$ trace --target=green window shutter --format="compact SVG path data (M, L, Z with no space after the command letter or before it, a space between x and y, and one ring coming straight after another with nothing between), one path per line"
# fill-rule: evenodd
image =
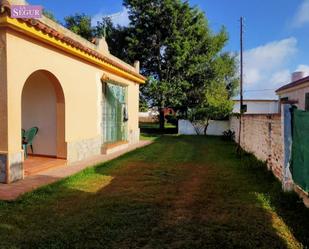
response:
M305 110L308 111L309 111L309 93L306 93L305 96Z

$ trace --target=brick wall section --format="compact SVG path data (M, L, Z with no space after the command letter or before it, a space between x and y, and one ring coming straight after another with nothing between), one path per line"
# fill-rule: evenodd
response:
M248 115L243 115L242 120L241 147L245 150L252 153L260 160L267 162L268 167L281 182L282 179L282 168L284 163L283 154L283 142L281 124L281 116L277 114L266 115L264 114L252 114ZM238 143L239 125L239 119L235 117L231 117L230 124L231 130L235 130L235 139Z

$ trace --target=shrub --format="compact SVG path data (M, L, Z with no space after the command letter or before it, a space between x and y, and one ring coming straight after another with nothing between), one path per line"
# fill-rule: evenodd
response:
M234 141L235 137L235 132L229 129L229 130L224 131L223 134L223 139L227 141Z

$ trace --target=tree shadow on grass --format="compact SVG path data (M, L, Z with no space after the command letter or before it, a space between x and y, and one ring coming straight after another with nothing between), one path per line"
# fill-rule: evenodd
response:
M156 135L171 134L178 134L178 128L173 126L168 126L166 125L164 129L160 129L159 124L157 123L140 123L139 125L141 133L145 136L149 135L150 136Z
M141 133L145 134L154 135L172 134L178 134L178 132L177 128L166 128L162 129L156 128L140 128Z
M264 186L262 192L264 196L267 196L268 201L271 207L291 230L294 236L305 248L309 248L309 209L305 207L302 201L299 197L295 192L283 192L281 184L274 176L271 171L267 170L267 166L264 162L258 161L252 154L245 153L244 157L243 165L254 180Z
M0 202L0 248L164 248L288 248L286 242L279 236L277 231L273 226L271 214L250 201L250 193L245 190L239 190L237 183L230 183L230 172L222 172L222 168L204 159L206 148L210 158L214 152L208 148L213 138L206 141L188 137L164 137L157 140L155 144L127 154L117 159L84 171L74 176L28 194L14 202L8 203ZM246 195L242 202L236 199L242 194ZM154 155L160 155L160 160L153 160Z

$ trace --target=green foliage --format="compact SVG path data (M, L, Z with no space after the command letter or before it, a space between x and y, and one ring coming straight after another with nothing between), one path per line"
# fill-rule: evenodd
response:
M72 16L65 17L65 22L64 26L72 31L77 34L83 37L88 40L91 40L94 36L94 28L92 28L91 23L91 17L85 14L81 14L77 13L74 15L70 15Z
M165 118L167 122L168 123L173 125L176 126L178 125L178 119L176 115L174 115L168 114L170 115L166 115Z
M229 130L224 131L223 134L223 139L226 141L234 141L235 137L235 132L229 129Z
M139 111L142 112L147 112L149 109L146 101L142 98L140 98L139 103Z
M140 59L142 71L150 79L141 89L142 93L150 104L150 105L162 108L166 106L171 106L186 113L188 108L194 108L200 106L204 101L204 96L205 90L209 84L221 84L225 86L231 96L234 92L237 85L237 80L235 77L236 68L235 57L227 53L221 53L222 50L228 40L228 35L223 27L219 33L215 34L211 31L204 13L197 8L192 8L189 3L178 0L162 0L158 1L140 0L125 0L124 5L129 9L130 27L130 31L128 39L128 56L133 59Z
M205 99L205 106L207 111L206 116L209 118L214 119L218 119L227 116L232 112L233 108L233 101L229 99L229 94L227 90L225 85L221 84L212 84L206 88Z
M44 9L43 10L43 15L48 18L58 23L59 23L55 16L54 17L54 13L48 10Z
M197 107L190 109L189 115L188 117L191 121L198 135L202 133L202 130L205 136L206 134L209 123L211 119L215 120L222 119L226 118L232 112L233 106L233 101L229 97L229 93L225 85L221 83L222 84L218 84L211 83L206 89L204 93L204 99L201 99L201 103Z
M128 43L127 38L129 35L129 30L127 27L117 26L114 25L110 17L103 17L101 21L99 21L94 29L94 36L99 37L105 36L107 43L109 46L110 53L123 60L128 63L132 62L128 56L127 47L128 49Z
M229 99L229 94L227 88L222 84L210 84L206 89L204 96L203 102L197 107L192 109L190 113L189 117L191 121L200 120L198 121L206 120L207 122L211 119L221 119L229 115L233 108L233 101Z
M116 27L113 23L110 17L103 17L102 20L98 21L94 27L91 26L91 17L87 15L77 13L77 14L69 16L65 18L65 26L72 31L77 34L90 41L92 38L99 37L97 38L105 37L107 44L108 44L110 53L123 60L129 63L131 62L128 56L127 51L128 44L127 40L129 29L125 27L118 26Z

